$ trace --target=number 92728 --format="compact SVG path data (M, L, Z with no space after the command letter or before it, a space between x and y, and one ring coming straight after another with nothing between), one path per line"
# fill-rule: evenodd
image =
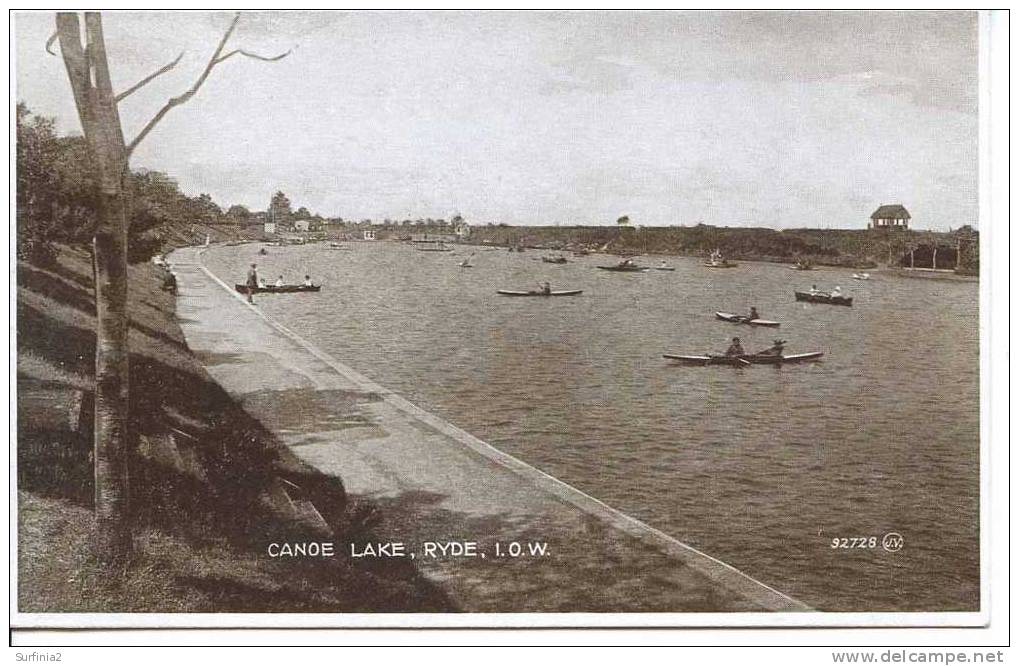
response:
M868 537L852 537L848 538L842 537L836 537L831 539L830 545L832 549L873 549L877 547L879 543L877 537L872 536Z

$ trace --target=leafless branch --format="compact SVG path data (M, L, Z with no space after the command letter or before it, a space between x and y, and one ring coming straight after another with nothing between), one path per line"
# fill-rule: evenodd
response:
M48 39L45 46L45 50L51 55L58 55L53 51L51 50L51 46L56 42L59 36L59 32L54 32Z
M288 50L288 51L279 55L270 57L256 54L240 49L236 49L215 60L215 64L218 64L226 60L234 55L242 55L249 58L268 62L272 62L280 60L290 54L292 50Z
M182 51L177 58L155 72L147 76L131 87L116 96L115 100L119 102L151 81L174 68L179 62L185 53Z
M226 44L235 29L241 14L237 12L202 73L190 89L178 96L170 98L167 102L143 128L126 148L128 157L137 146L151 131L162 118L172 109L190 100L204 83L215 66L224 60L237 53L260 60L271 61L278 60L286 56L289 52L273 58L267 58L244 52L238 49L226 55L221 55Z

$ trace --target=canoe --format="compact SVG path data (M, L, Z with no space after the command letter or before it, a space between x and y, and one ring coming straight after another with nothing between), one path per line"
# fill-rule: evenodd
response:
M812 294L808 292L800 292L796 291L795 296L796 300L814 303L821 303L835 305L852 306L853 302L853 297L835 296L826 293Z
M568 290L552 291L546 294L545 292L536 290L530 291L502 290L497 290L497 293L501 295L523 297L531 296L535 297L562 296L572 296L581 294L583 290Z
M420 246L415 249L422 252L451 252L455 250L455 248L448 248L439 246L435 247L426 247Z
M746 324L755 326L772 327L777 327L781 324L776 321L761 319L749 319L749 317L730 313L720 312L716 312L716 317L722 320L740 324Z
M543 263L560 264L565 264L569 261L564 257L542 257L541 259Z
M645 272L651 269L646 267L634 266L622 266L616 265L614 266L597 266L599 269L618 272Z
M698 365L702 366L715 365L735 366L758 365L778 365L788 363L796 363L819 359L823 356L823 352L812 352L807 353L788 355L770 355L752 354L735 357L720 355L691 355L663 354L664 358L681 362L688 365Z
M721 262L705 262L703 265L710 268L730 268L738 266L738 263L734 262L725 261Z
M309 286L303 285L285 285L278 287L271 285L254 288L253 293L287 293L310 292L317 292L321 290L321 285L313 285ZM248 294L249 287L244 284L235 284L235 288L239 293Z
M653 270L664 271L673 271L677 270L673 267L663 266L656 266L658 267L653 267Z

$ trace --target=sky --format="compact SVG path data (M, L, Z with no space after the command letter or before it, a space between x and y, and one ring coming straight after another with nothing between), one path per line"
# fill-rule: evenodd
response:
M271 56L290 50L288 57L273 63L235 57L217 66L193 100L171 111L135 151L130 165L168 172L192 196L206 191L219 203L265 210L273 191L283 190L293 203L324 215L356 219L448 218L460 213L469 222L523 224L612 224L625 213L634 224L861 228L880 204L902 203L910 210L915 228L948 229L978 222L977 18L975 12L255 12L243 14L228 46ZM119 104L125 135L129 141L167 99L192 86L231 20L231 13L105 12L104 29L114 87L121 91L184 52L180 64ZM52 13L15 14L16 98L38 114L56 117L60 132L81 133L62 61L43 49L55 26Z

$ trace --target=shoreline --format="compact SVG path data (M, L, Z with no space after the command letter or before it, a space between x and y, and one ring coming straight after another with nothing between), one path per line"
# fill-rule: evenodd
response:
M298 385L307 393L309 382L319 395L340 392L360 395L362 402L343 406L370 421L374 430L366 436L355 429L305 431L297 435L280 430L279 437L301 458L326 473L341 475L350 494L367 493L380 499L429 492L440 509L452 508L484 526L475 532L485 539L512 538L511 532L543 530L558 537L558 552L570 551L584 563L564 557L548 563L538 577L556 581L556 603L571 610L673 610L678 611L765 610L794 611L811 610L808 606L512 457L414 405L333 358L254 307L201 264L201 248L182 248L167 256L180 285L179 305L187 302L189 290L216 304L177 311L190 348L212 347L215 355L231 354L230 364L207 365L207 370L237 401L250 403L252 394L277 391ZM520 600L509 591L521 581L508 580L499 567L470 565L456 567L417 560L422 572L468 611L556 610L548 599ZM622 607L606 606L607 599L590 600L600 594L592 588L585 572L612 566L605 558L620 549L639 559L656 561L656 567L627 571L634 589L610 595ZM666 592L646 601L637 598L646 584L637 581L650 576L669 579ZM401 450L401 456L364 447L367 441L382 439ZM450 522L466 518L451 515L427 528L436 533L450 531ZM410 542L425 540L428 535L406 524L389 526L413 535ZM250 385L252 370L243 366L259 356L257 388ZM259 420L271 422L275 415L265 413L265 400L260 400ZM239 321L244 321L244 341L232 340ZM587 545L585 532L599 534L597 546ZM469 480L463 487L448 485L451 477ZM698 589L692 608L689 591Z

